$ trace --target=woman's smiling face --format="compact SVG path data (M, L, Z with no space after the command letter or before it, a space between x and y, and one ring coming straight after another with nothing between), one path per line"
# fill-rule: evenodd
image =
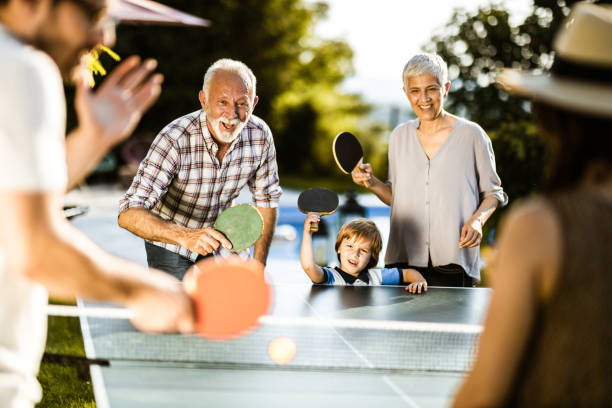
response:
M421 121L429 121L434 120L439 117L443 107L443 102L447 95L450 87L450 82L443 86L439 84L436 77L430 74L423 74L409 77L404 90L408 98L412 108Z

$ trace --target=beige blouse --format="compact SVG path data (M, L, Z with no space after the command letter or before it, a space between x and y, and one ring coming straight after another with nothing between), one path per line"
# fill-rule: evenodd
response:
M469 248L458 248L461 228L474 213L483 199L488 196L496 197L502 206L507 204L508 198L502 188L500 179L496 172L494 154L490 139L481 127L475 123L460 118L453 124L451 132L446 141L430 160L426 155L417 137L418 118L400 125L391 133L389 145L389 182L392 187L392 199L390 217L390 231L385 260L386 264L401 263L405 262L412 266L426 267L430 256L433 266L446 265L452 263L461 265L470 276L480 280L480 262L479 247Z

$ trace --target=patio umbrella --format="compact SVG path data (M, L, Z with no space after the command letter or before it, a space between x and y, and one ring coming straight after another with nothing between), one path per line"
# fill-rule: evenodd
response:
M112 2L108 13L120 23L151 25L199 26L202 27L207 27L212 23L208 20L188 14L154 1L148 0L120 0Z

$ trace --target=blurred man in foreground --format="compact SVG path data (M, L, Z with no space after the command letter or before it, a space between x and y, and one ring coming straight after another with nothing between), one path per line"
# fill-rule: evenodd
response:
M98 44L112 42L115 30L106 20L106 0L0 0L0 174L0 341L0 407L32 407L42 396L35 378L45 344L47 292L59 297L80 296L123 303L134 312L133 324L142 330L191 332L193 324L192 305L179 282L166 274L155 271L148 273L143 267L106 254L67 222L60 212L64 191L82 180L108 150L131 133L142 115L157 98L161 89L162 75L151 75L157 63L150 60L143 63L136 57L129 58L116 68L95 93L87 88L86 79L78 76L75 104L79 121L78 128L65 139L65 103L61 78L69 79L83 52Z

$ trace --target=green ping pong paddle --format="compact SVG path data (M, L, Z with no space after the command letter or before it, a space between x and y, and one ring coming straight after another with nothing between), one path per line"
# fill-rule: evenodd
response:
M223 233L232 244L231 251L238 252L250 247L258 240L263 231L263 218L259 211L254 206L247 204L239 204L226 209L217 217L214 228Z

